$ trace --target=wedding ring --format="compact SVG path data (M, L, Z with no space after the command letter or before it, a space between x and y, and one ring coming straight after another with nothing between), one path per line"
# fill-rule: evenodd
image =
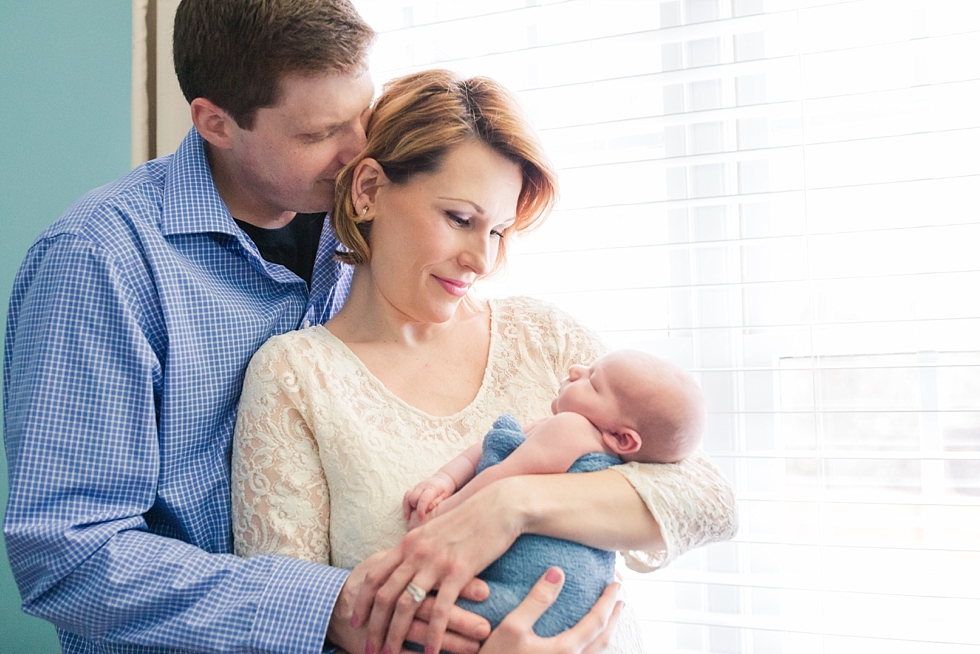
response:
M409 582L404 591L409 594L413 600L417 603L421 603L427 595L426 591L425 591L415 584L411 582Z

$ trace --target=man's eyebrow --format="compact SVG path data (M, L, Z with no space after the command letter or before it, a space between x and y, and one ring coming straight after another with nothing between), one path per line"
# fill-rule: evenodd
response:
M460 198L449 197L445 196L439 196L439 199L455 201L462 202L471 205L476 211L476 212L481 214L485 213L484 209L479 205L472 201Z
M350 121L342 120L337 120L317 125L311 125L304 129L299 129L300 133L308 135L316 135L325 134L336 130Z

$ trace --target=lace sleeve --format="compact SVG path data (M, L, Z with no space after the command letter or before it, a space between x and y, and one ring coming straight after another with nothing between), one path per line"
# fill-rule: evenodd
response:
M329 520L329 491L307 412L306 394L296 354L280 339L274 339L258 350L246 373L235 432L232 460L232 509L235 553L241 556L272 553L328 564L330 556L328 532Z
M682 462L674 464L643 464L632 462L612 468L622 474L634 487L660 526L667 549L653 552L633 551L623 552L627 566L634 571L647 572L662 568L684 553L699 546L730 539L736 534L738 526L737 507L731 485L703 451L698 451Z

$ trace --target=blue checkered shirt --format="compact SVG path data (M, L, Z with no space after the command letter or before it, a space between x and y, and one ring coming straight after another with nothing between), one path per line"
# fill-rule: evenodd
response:
M349 287L350 269L331 260L337 243L329 228L323 230L312 288L286 268L264 261L253 243L237 226L215 190L200 136L193 129L175 154L149 162L117 182L87 194L32 245L14 283L6 332L3 393L5 442L11 488L4 526L10 562L28 613L55 623L65 652L320 652L330 615L347 571L279 556L236 557L232 553L229 478L230 449L243 375L253 352L271 336L326 319L340 307Z

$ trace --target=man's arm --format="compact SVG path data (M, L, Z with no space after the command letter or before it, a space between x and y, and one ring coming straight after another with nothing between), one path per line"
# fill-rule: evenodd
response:
M347 572L272 556L243 560L227 553L212 553L180 541L182 525L173 522L172 538L150 533L145 516L152 512L159 518L185 499L159 487L163 465L158 440L157 391L165 365L147 339L147 317L139 311L141 300L133 282L102 249L73 235L61 235L34 246L15 282L8 323L4 371L4 428L11 491L4 526L9 559L28 613L93 641L149 645L205 652L289 649L313 652L321 647L332 607ZM226 462L204 459L201 470L184 471L195 476ZM204 522L221 516L199 516Z
M453 509L478 491L497 480L518 475L560 473L566 472L577 459L588 453L603 451L600 432L584 417L575 413L564 412L534 423L529 429L525 441L501 462L487 468L437 507L434 515L441 515Z

